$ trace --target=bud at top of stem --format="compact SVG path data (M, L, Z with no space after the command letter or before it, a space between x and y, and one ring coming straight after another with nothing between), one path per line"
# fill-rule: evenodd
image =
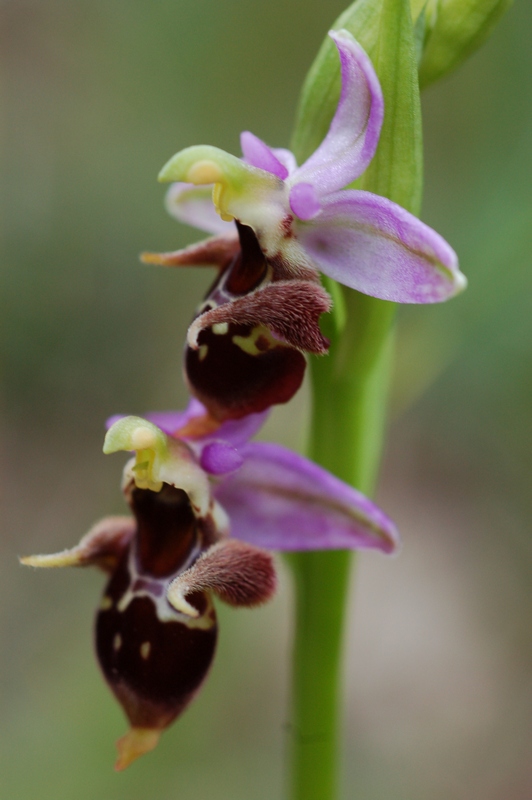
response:
M412 13L421 47L419 70L420 87L424 88L438 79L449 73L484 43L505 11L509 8L513 0L411 0Z

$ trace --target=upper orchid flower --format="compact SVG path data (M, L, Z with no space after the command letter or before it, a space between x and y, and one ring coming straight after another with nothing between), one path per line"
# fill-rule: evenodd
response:
M123 490L134 517L107 517L95 525L76 547L56 554L27 557L22 562L34 567L99 566L110 575L97 616L95 645L102 671L130 721L131 729L119 742L118 770L155 746L162 732L192 700L207 674L214 655L218 629L212 594L234 606L254 606L268 600L275 590L276 576L271 555L263 548L286 551L316 549L362 548L393 552L398 541L394 524L369 500L316 465L278 445L246 442L262 420L258 417L224 423L214 438L204 431L205 409L195 400L185 413L152 414L159 424L136 417L121 417L110 425L103 452L135 451L124 470Z
M189 329L186 373L192 390L218 419L240 416L290 398L298 387L305 367L301 351L325 353L329 344L318 328L319 315L330 308L330 300L319 284L319 271L349 287L378 298L403 303L428 303L446 300L467 285L453 250L437 233L401 207L387 199L365 191L344 189L365 171L377 148L384 111L382 91L368 55L346 30L330 32L340 56L342 87L338 106L325 139L305 163L298 167L291 151L271 148L248 131L241 134L242 160L212 146L192 146L176 154L160 172L160 181L175 181L167 196L167 209L180 220L216 235L177 253L145 254L146 261L171 265L215 264L222 273ZM269 371L279 377L265 382L261 364L269 358ZM269 389L265 398L262 386L267 383Z

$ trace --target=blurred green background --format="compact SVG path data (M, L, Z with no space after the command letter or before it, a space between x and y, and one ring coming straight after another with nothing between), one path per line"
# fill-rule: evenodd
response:
M157 750L120 775L113 773L114 740L126 730L122 714L101 679L92 652L92 618L104 581L95 571L39 573L18 567L15 555L56 550L75 543L99 516L125 512L119 489L122 458L102 456L103 420L112 413L179 407L185 400L179 368L182 343L192 307L210 282L207 271L172 272L140 265L137 254L144 249L175 249L198 236L166 216L155 174L172 153L193 143L212 143L238 154L238 133L248 128L274 146L287 146L301 82L329 25L343 9L342 0L171 0L3 0L0 6L3 67L2 180L3 271L2 524L0 571L1 698L0 703L0 797L4 800L145 800L154 796L162 800L274 800L282 796L291 616L289 580L272 605L255 612L221 610L221 644L211 677L197 702L163 738ZM401 527L405 547L398 560L365 554L359 561L346 669L346 745L345 798L360 800L528 800L532 795L532 549L530 536L532 443L532 49L532 5L519 0L482 51L424 97L426 187L423 217L452 243L471 282L467 294L440 308L401 308L393 413L379 500ZM275 413L266 435L300 447L308 402L302 394L294 404Z

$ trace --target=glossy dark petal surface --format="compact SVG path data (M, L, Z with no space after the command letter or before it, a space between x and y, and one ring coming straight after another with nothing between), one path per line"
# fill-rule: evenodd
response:
M304 356L298 351L280 344L272 346L269 339L262 335L254 326L228 324L227 333L221 335L213 333L212 329L202 331L198 338L199 350L187 347L185 358L186 377L193 392L215 418L221 420L242 418L248 414L261 412L274 404L287 402L295 394L302 382L306 365ZM243 342L255 337L256 353L247 352L239 345L235 344L234 337Z

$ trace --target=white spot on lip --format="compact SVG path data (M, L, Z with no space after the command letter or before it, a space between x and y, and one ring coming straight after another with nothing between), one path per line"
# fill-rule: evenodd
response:
M122 639L121 635L118 633L114 636L113 643L113 648L116 652L117 651L121 648L122 644Z
M212 325L212 332L216 335L226 335L229 329L229 324L226 322L219 322L221 323L216 323Z
M146 660L149 656L151 651L151 643L148 641L141 643L140 650L140 654L142 658Z

